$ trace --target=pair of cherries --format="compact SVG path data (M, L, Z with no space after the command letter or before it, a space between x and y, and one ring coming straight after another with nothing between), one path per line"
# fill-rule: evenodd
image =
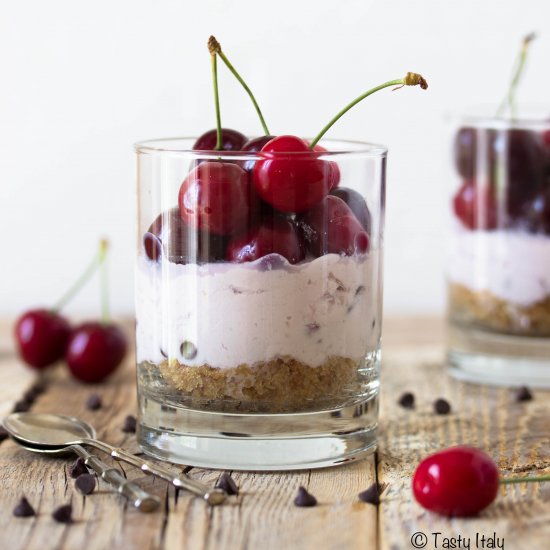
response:
M358 193L344 188L336 190L341 176L336 162L319 159L320 153L327 151L318 145L312 151L306 141L294 136L264 136L247 141L245 136L234 130L222 129L222 145L225 151L260 152L260 159L234 162L203 161L191 171L180 188L178 200L180 216L184 226L198 231L200 243L208 243L206 247L199 244L195 254L204 260L204 248L214 252L214 261L221 259L236 262L252 261L271 253L279 253L291 263L302 261L308 253L316 257L326 253L351 254L367 252L369 245L370 215L364 199ZM160 255L166 236L166 215L162 214L153 224L145 238L145 248L149 257L155 259ZM199 138L194 146L194 150L213 150L216 142L216 130L211 130ZM170 239L170 256L185 259L185 252L172 254L181 244ZM178 222L171 217L168 221L173 236L184 228L177 228ZM225 249L224 257L220 258L216 253L218 249Z

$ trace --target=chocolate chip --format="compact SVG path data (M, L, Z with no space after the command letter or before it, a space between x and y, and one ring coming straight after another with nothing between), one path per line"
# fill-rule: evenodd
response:
M69 468L69 475L73 478L77 478L82 475L89 473L87 468L83 459L79 457L75 461Z
M409 392L404 392L401 396L398 401L398 404L402 407L406 409L414 409L415 405L415 398L413 393Z
M16 517L30 517L36 515L35 511L26 498L23 496L19 502L13 510L13 515Z
M237 495L239 491L239 488L233 478L228 473L224 472L220 477L216 483L215 487L223 490L226 494L231 495Z
M297 496L295 497L294 502L295 506L300 507L312 507L317 505L317 499L312 495L301 485L298 490Z
M451 411L451 407L448 401L442 398L440 398L435 401L434 406L435 413L439 415L446 415L450 413Z
M64 505L57 508L52 514L53 519L58 522L61 523L69 524L73 522L72 517L72 504L67 504L69 505Z
M380 502L380 492L378 487L376 483L373 483L370 487L363 491L358 494L358 498L363 502L372 504L377 506Z
M95 410L93 411L100 409L102 406L102 400L100 396L100 395L94 393L89 395L86 401L86 408L90 410Z
M516 393L515 398L517 402L523 402L530 401L533 399L533 395L529 388L525 386L523 386L518 389Z
M31 387L31 391L37 396L42 394L46 391L47 387L47 382L44 380L39 380Z
M122 431L126 433L135 433L136 431L137 422L136 418L132 415L128 415L125 419L124 423L122 427Z
M28 389L23 395L23 401L27 402L30 405L32 405L36 399L37 396L32 388Z
M4 427L0 425L0 442L2 442L3 441L9 437L9 433L7 431Z
M23 399L15 403L13 410L14 413L23 412L27 412L30 408L31 404L27 401Z
M76 487L82 494L87 495L91 494L94 490L96 486L96 479L94 475L87 473L79 475L75 482Z
M196 357L197 353L197 349L195 345L191 342L187 340L181 344L180 349L181 354L184 359L186 359L190 360Z

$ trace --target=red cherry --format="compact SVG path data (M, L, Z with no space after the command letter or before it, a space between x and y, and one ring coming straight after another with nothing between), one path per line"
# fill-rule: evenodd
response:
M338 197L329 195L317 206L300 216L299 222L310 252L317 257L329 253L352 255L358 253L366 253L369 248L369 236L346 203Z
M424 459L416 469L413 479L413 492L416 499L424 508L449 517L468 517L476 515L494 501L497 495L499 484L499 472L493 460L485 453L478 449L464 446L451 448L438 452Z
M261 151L264 146L276 136L265 135L251 139L244 144L241 151L248 152L257 152ZM245 161L242 161L239 163L247 172L251 173L253 169L256 162L255 160L249 160Z
M163 253L169 261L177 264L217 262L225 260L226 238L222 236L202 231L192 231L181 219L179 208L175 207L158 215L143 237L143 243L146 254L150 260L159 261Z
M336 196L344 201L352 211L367 233L370 235L371 231L371 214L366 202L362 195L358 192L352 189L345 187L338 187L330 191L330 195Z
M222 150L227 151L240 151L247 140L246 136L235 130L226 128L222 128ZM198 138L193 146L193 150L204 151L211 151L215 150L217 142L217 132L215 128L204 133Z
M103 324L99 322L89 322L76 327L73 331L70 338L65 356L69 368L74 377L82 381L91 383L100 382L112 373L121 363L127 351L127 340L125 334L116 324Z
M239 237L230 242L227 253L227 259L232 262L241 263L253 261L270 254L278 254L284 257L292 264L298 263L305 258L305 250L297 227L293 221L278 215L265 217L260 226L247 234Z
M227 235L237 233L251 223L250 214L257 209L250 207L253 200L253 191L246 172L236 164L212 161L202 163L191 171L180 187L178 201L181 218L189 227L220 235Z
M336 188L340 182L341 176L340 170L337 163L333 161L328 161L328 163L332 172L330 176L331 182L331 189ZM328 152L328 149L318 144L312 149L316 152Z
M26 312L17 320L15 327L15 337L20 357L30 366L37 369L42 369L54 363L63 357L71 329L67 320L58 313L44 309L39 309Z
M462 185L456 194L453 199L453 208L456 215L468 229L495 229L497 226L497 209L494 194L490 187L477 185L475 181L471 180L467 180Z
M283 212L302 212L319 203L328 193L334 184L335 173L328 162L318 159L316 154L310 150L306 142L295 136L284 135L274 138L262 148L262 159L257 161L254 167L254 183L259 196L275 208Z

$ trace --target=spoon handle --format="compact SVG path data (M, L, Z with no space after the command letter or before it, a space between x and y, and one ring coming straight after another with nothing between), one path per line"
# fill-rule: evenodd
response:
M183 473L179 477L166 469L151 462L142 459L120 448L116 448L102 441L94 439L86 439L81 442L90 445L109 454L116 460L120 460L141 469L144 473L156 476L169 482L177 488L186 490L202 498L210 505L218 505L225 501L226 495L222 489L216 488L211 488L207 485L201 482L192 479Z
M157 509L160 504L160 500L155 496L148 493L136 484L128 480L120 473L118 469L111 467L102 461L96 456L91 454L80 445L73 445L71 447L77 455L83 458L85 465L93 469L104 481L110 484L121 494L130 500L135 508L143 512L151 512Z

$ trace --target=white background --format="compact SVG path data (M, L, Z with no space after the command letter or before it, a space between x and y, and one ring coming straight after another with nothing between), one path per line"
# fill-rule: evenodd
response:
M197 135L214 125L207 37L215 33L225 51L253 88L273 133L314 134L341 107L372 85L403 76L409 70L423 73L431 84L428 93L416 88L381 92L354 109L331 132L330 137L366 140L389 145L385 285L385 303L387 312L436 312L444 307L443 265L446 194L451 184L447 117L476 104L497 105L504 93L521 36L532 30L539 31L519 96L524 103L548 103L550 46L550 3L540 0L437 0L423 1L401 0L280 0L276 2L205 0L97 0L93 2L31 0L5 3L0 20L0 229L2 244L0 278L0 314L13 314L31 305L54 303L89 260L100 236L108 236L113 244L110 271L113 310L122 315L133 312L135 172L132 144L139 139L183 135ZM255 135L261 130L245 94L220 63L223 123ZM92 315L99 310L97 287L91 284L68 310Z

